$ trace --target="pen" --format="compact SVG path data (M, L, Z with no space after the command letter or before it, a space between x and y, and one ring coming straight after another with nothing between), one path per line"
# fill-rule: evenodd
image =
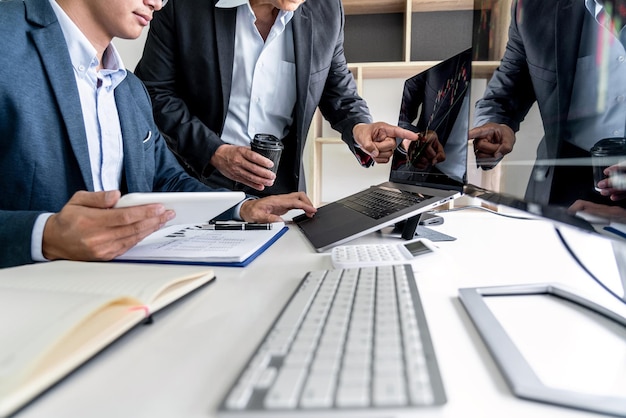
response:
M218 230L272 230L272 223L262 223L214 223L216 224L203 225L201 229Z
M611 226L604 226L603 229L608 232L610 232L617 235L622 238L626 238L626 234L618 229Z

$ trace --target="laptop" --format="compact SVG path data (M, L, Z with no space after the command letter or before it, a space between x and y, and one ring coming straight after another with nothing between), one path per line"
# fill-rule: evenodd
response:
M294 217L294 222L317 251L321 252L359 237L406 220L452 200L460 196L466 183L469 121L469 92L471 72L471 47L412 77L405 81L398 125L415 132L434 131L445 153L445 160L431 165L424 156L427 152L424 148L425 141L417 141L407 149L400 143L392 158L389 181L380 184L320 207L314 217L309 218L304 215Z

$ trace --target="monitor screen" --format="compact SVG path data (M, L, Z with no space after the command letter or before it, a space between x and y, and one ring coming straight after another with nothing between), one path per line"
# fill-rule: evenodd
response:
M398 122L398 126L424 135L422 140L413 142L407 140L401 143L394 152L390 174L390 181L407 184L416 184L427 187L449 188L461 191L466 181L467 161L467 141L470 81L472 57L472 49L468 48L407 79L404 84Z

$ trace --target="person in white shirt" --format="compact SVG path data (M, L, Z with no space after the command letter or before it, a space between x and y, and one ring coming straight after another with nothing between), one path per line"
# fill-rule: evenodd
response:
M387 163L393 154L397 138L418 140L417 134L383 122L373 123L367 104L357 93L355 82L344 57L343 34L344 15L341 0L177 0L170 3L152 22L142 57L135 71L146 85L152 98L156 122L167 138L170 147L190 172L207 184L262 195L305 190L302 155L313 114L318 107L362 165L367 167L375 163ZM276 176L270 169L271 161L250 150L250 143L255 134L270 134L283 141L284 149Z

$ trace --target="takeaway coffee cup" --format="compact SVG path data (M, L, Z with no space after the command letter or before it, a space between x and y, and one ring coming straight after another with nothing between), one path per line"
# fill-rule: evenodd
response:
M274 165L270 170L276 173L284 146L280 140L271 134L256 134L251 142L251 149L265 157L273 161Z
M593 186L596 191L600 191L596 184L607 177L604 173L605 169L610 166L626 160L626 138L620 137L613 137L611 138L604 138L597 142L590 150L591 156L591 162L593 169Z

